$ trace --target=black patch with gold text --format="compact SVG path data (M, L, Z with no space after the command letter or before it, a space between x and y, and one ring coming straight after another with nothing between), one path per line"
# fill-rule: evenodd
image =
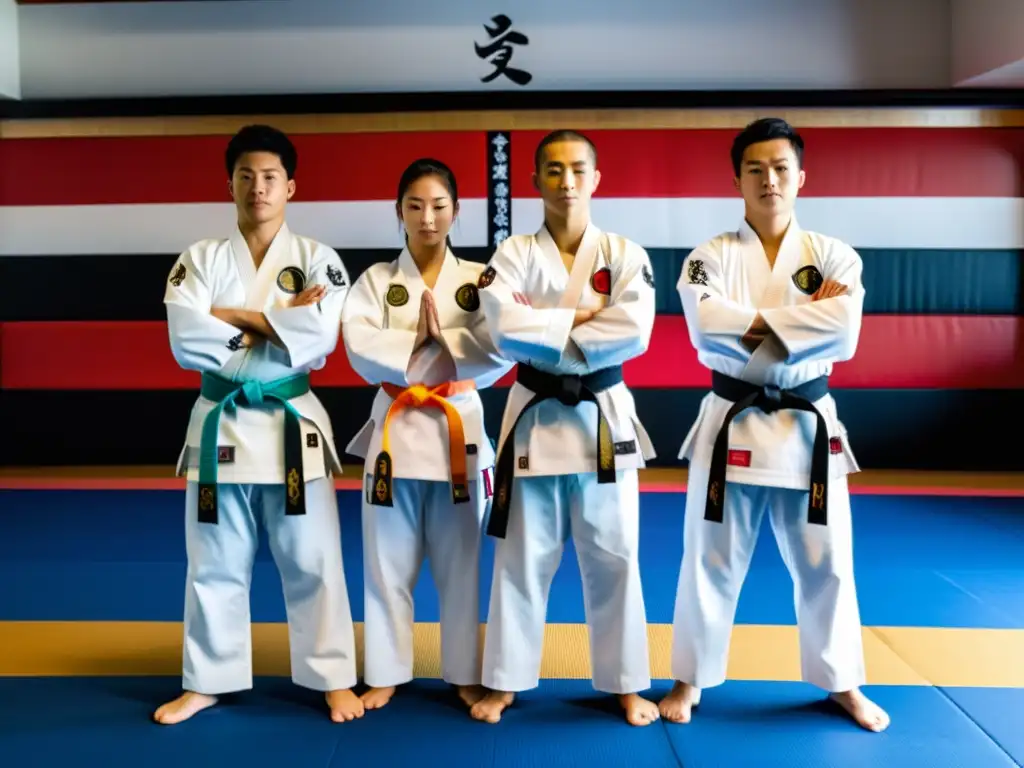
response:
M614 443L614 453L617 455L626 455L636 453L636 444L635 440L631 440Z
M281 270L277 278L277 285L283 291L290 294L297 294L301 293L305 286L306 280L305 275L302 270L294 266L288 266Z
M405 305L409 299L409 293L405 286L398 284L389 284L386 294L386 300L389 305L395 307L400 307Z
M650 266L645 264L642 269L642 275L645 282L648 286L652 288L656 288L655 280Z
M377 506L393 507L392 468L392 460L388 453L382 451L377 457L375 464L375 471L373 477L373 490L370 503Z
M319 444L318 438L318 434L314 432L315 433L308 433L306 436L306 447L311 448L317 448Z
M689 284L700 285L708 285L708 276L703 261L699 259L689 261L687 271Z
M479 309L480 303L479 295L477 286L472 283L465 283L458 288L455 294L455 299L458 306L465 311L470 312L474 312Z
M179 262L173 270L169 278L169 282L176 287L180 287L184 281L187 273L186 267Z
M332 284L338 287L346 286L346 282L344 274L342 270L334 266L329 264L326 269L326 273L328 278Z
M478 279L478 288L486 288L492 284L496 276L496 270L491 266L487 266L483 272L480 275Z
M800 269L793 275L792 279L797 288L803 293L807 295L813 295L820 287L824 280L822 275L815 265L808 265Z

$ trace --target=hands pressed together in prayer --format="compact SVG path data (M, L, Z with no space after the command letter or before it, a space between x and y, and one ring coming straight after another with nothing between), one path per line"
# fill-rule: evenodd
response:
M770 335L771 331L759 313L741 341L752 354L760 345ZM842 296L848 292L848 286L832 279L825 279L821 285L811 298L811 302Z
M414 348L416 350L433 340L443 344L436 303L430 290L425 288L421 297L419 320Z
M433 373L440 379L447 380L455 380L457 376L457 368L450 350L442 335L436 302L430 289L424 289L421 297L419 318L416 337L413 350L414 356L419 350L433 342L439 344L444 353L435 363L442 367L433 369Z

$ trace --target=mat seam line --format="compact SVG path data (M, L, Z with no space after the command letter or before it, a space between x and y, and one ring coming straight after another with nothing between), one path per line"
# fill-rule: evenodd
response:
M1007 757L1009 761L1019 768L1024 768L1022 764L1015 759L1000 742L979 723L947 693L944 687L935 684L933 680L902 655L896 649L876 627L868 627L869 631L873 634L898 658L923 679L928 681L929 685L949 703L970 723L979 731L1000 751Z
M341 735L336 739L334 747L332 751L328 757L325 768L330 768L336 755L337 754L341 744L342 739Z
M664 718L659 716L660 723L662 727L662 731L667 741L670 748L670 751L676 763L678 768L686 768L679 753L669 733L669 723Z
M994 745L1008 757L1009 761L1020 768L1024 768L1021 763L1017 761L997 739L979 723L960 705L947 693L944 687L934 686L941 696L945 699L985 736Z

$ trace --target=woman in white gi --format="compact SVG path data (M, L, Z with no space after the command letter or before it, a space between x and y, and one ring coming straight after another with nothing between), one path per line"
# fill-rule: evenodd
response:
M385 706L399 685L413 680L414 612L412 594L425 557L429 560L440 601L442 679L455 686L468 707L480 699L479 553L492 486L493 446L485 431L483 408L477 389L492 385L512 366L494 350L480 307L477 284L485 265L456 258L447 235L458 213L457 183L452 171L438 160L420 159L410 165L399 180L396 210L405 231L406 246L394 261L378 263L366 270L354 284L343 309L343 337L351 365L369 384L380 385L368 422L347 448L348 452L365 458L363 521L365 604L365 682L371 688L361 697L367 710Z

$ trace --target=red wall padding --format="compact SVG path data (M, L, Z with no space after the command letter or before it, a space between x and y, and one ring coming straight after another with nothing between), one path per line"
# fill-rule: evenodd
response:
M24 139L0 143L0 205L61 205L230 202L223 163L226 136L158 136L154 137L71 137ZM839 127L805 129L807 182L800 194L805 197L979 196L1016 197L1024 193L1024 128L885 128ZM292 135L299 154L296 201L394 200L399 176L408 163L421 156L437 157L453 167L463 199L486 197L488 153L484 131L315 134ZM734 129L629 130L589 131L597 143L602 176L598 197L736 197L729 154ZM536 198L531 180L534 150L545 131L514 131L510 175L512 196Z
M836 366L831 385L836 388L1024 389L1024 317L1004 316L866 315L855 360ZM7 389L158 389L197 388L197 374L179 369L171 354L164 322L25 322L0 325L0 387ZM711 375L697 362L682 316L658 316L648 353L626 365L627 384L635 388L709 387ZM313 375L314 386L364 386L364 382L353 372L341 348L329 358L327 367Z

